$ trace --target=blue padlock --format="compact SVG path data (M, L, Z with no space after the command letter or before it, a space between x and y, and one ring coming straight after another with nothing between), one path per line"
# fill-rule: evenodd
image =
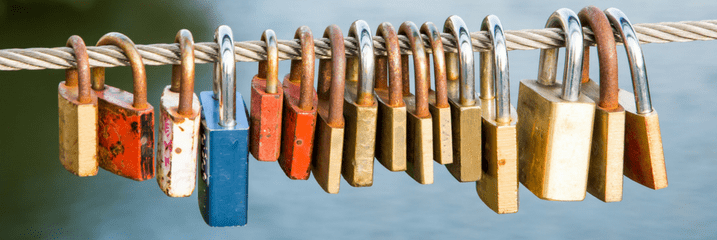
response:
M200 92L200 100L203 107L201 125L201 160L199 164L198 193L198 199L200 211L205 222L211 227L230 226L241 226L247 224L248 176L248 138L249 128L246 107L240 93L236 92L235 71L235 56L233 36L231 29L223 24L216 29L214 38L219 46L218 55L218 62L214 64L213 91ZM236 105L244 106L244 111L236 111Z

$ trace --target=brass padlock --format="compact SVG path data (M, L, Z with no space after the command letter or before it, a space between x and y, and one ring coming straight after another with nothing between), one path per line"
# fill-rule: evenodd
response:
M350 27L348 36L356 39L358 48L358 56L347 59L347 67L344 99L346 107L344 108L345 128L342 175L351 186L358 187L367 187L373 184L373 167L376 138L377 104L373 94L374 88L374 56L373 41L368 24L362 20L356 20Z
M554 12L546 23L546 27L561 27L565 33L566 54L565 67L562 84L556 82L558 49L541 50L539 67L538 80L522 80L520 83L518 105L518 134L519 176L521 183L538 197L545 200L562 201L581 201L585 197L595 106L594 102L579 92L582 72L583 42L582 28L576 14L567 8L563 8Z
M435 25L431 22L426 22L421 27L420 32L428 36L428 40L432 50L434 67L435 91L429 90L429 110L432 117L433 131L433 157L436 162L443 165L448 164L453 162L451 111L447 96L446 67L444 51L440 33ZM426 67L426 76L430 79L430 67ZM429 57L427 53L426 58L428 62Z
M69 172L82 177L96 175L98 170L97 145L97 116L98 110L97 97L91 89L91 76L88 56L85 43L79 36L73 35L68 40L66 45L73 48L76 60L76 68L66 70L66 80L60 83L58 87L59 136L59 157L62 164Z
M201 121L201 106L198 98L194 91L195 60L194 53L194 43L192 35L187 29L181 29L175 37L175 43L179 43L181 64L172 66L172 81L170 86L166 86L161 98L160 111L160 131L158 143L156 167L158 184L166 195L172 197L189 197L195 189L197 163L196 159L199 142L199 129Z
M408 113L407 120L407 142L405 142L407 148L406 173L416 181L421 184L433 184L433 125L428 103L429 81L427 57L421 36L418 28L414 23L407 21L402 24L399 29L399 35L403 35L407 37L412 53L414 66L415 88L415 97L410 92L409 63L408 55L403 55L401 59L402 70L406 72L402 76L404 90L403 91L404 99Z
M407 152L406 141L406 106L403 99L404 92L403 92L401 68L401 57L397 34L393 26L387 22L379 24L376 35L384 38L388 56L376 56L375 61L375 93L378 104L378 108L376 128L376 147L375 151L376 159L390 171L406 171L406 156Z
M482 140L483 144L482 157L482 179L476 183L477 193L484 203L495 212L499 214L514 213L518 211L518 173L517 132L516 125L518 121L515 109L510 105L509 64L505 36L501 22L496 15L489 15L484 18L481 27L481 31L487 31L491 39L492 51L480 52L480 86L482 109Z
M475 82L474 62L471 37L466 25L460 17L453 15L448 18L444 25L444 32L453 35L456 40L455 45L458 53L446 53L448 96L451 110L453 146L453 162L445 165L451 174L460 182L474 182L481 179L481 102L476 97L474 88Z
M267 60L259 61L259 71L252 79L251 90L250 129L250 151L254 158L260 161L275 161L279 158L280 152L282 115L283 105L283 88L278 82L278 46L275 34L273 30L269 29L263 32L261 39L266 44Z
M619 97L619 102L624 108L626 112L625 122L624 175L636 182L653 189L657 190L668 186L666 170L658 116L657 112L652 107L644 58L638 39L630 21L619 9L610 8L604 11L613 26L622 37L629 61L634 90L634 94L624 90L620 90Z
M330 25L324 32L323 37L330 40L331 51L332 59L321 59L319 63L319 73L317 86L318 104L318 116L315 137L312 165L312 172L316 180L323 189L328 193L335 194L339 192L344 138L344 125L343 106L344 86L345 68L346 64L344 40L340 28L336 25Z
M587 192L605 202L617 202L622 200L623 172L623 158L625 119L625 111L618 103L618 71L615 41L609 21L603 12L595 6L589 6L582 9L578 14L581 23L590 27L595 37L599 59L600 79L599 85L589 78L589 60L590 50L588 45L584 49L581 92L597 103L595 113L587 187Z

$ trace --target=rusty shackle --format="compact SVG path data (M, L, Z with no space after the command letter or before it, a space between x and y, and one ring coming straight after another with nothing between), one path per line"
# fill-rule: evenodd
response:
M179 92L179 96L178 113L182 115L190 115L193 113L192 106L195 77L195 65L194 44L193 37L190 31L186 29L181 29L175 37L175 43L179 43L181 65L172 65L172 75L170 91L175 92Z
M415 115L422 118L430 116L428 105L428 95L430 83L427 68L428 70L428 65L426 53L422 38L418 27L412 22L406 20L399 28L399 35L403 35L407 37L413 56L415 84ZM403 80L404 88L410 88L409 75L407 71L403 75ZM402 66L407 70L409 65L408 56L404 55L402 58Z
M305 26L302 26L297 29L294 38L299 39L301 48L301 60L292 60L289 78L291 82L300 82L299 108L307 111L312 109L313 105L313 101L312 97L314 81L314 71L315 57L313 37L312 33L309 27Z
M400 107L405 105L402 99L404 92L402 84L401 54L397 34L395 28L388 22L384 22L379 25L377 30L376 35L384 38L387 51L387 56L376 56L375 60L375 87L379 89L384 89L388 88L389 98L388 105L392 107Z
M257 75L260 78L266 79L266 88L264 92L274 94L272 93L277 93L278 77L278 45L276 35L274 31L270 29L266 29L263 33L260 40L266 43L267 60L259 61L259 71Z
M434 67L434 73L436 106L440 108L445 108L449 106L447 96L447 86L446 67L444 50L440 33L435 25L431 22L426 22L421 27L420 32L428 36L428 40L432 50ZM426 66L426 76L430 79L430 67ZM425 58L428 62L428 53Z
M112 45L118 47L122 50L129 61L132 69L133 81L133 107L139 109L143 109L147 107L147 87L145 67L141 56L132 40L123 34L115 32L110 32L101 37L95 46ZM93 80L93 88L96 90L104 90L105 74L105 67L97 67L92 70Z
M374 104L374 72L375 64L373 40L369 26L364 20L356 20L350 27L348 36L357 40L358 52L357 56L352 58L348 63L346 75L350 82L357 78L357 90L355 102L360 106L369 106Z
M588 26L594 33L596 42L599 62L599 69L600 73L599 82L599 101L598 106L603 109L608 110L613 110L619 108L618 97L619 88L618 83L618 71L616 45L611 25L605 14L598 8L594 6L587 6L581 10L578 14L579 19L584 26ZM589 57L590 53L589 46L585 46L583 58L582 83L589 82Z
M344 127L343 109L344 93L344 85L346 68L346 64L344 40L341 30L337 25L330 25L324 30L323 38L328 38L330 41L332 59L321 59L319 63L319 71L317 91L318 98L323 99L328 99L329 103L328 118L327 123L333 127Z
M76 61L76 68L71 68L66 71L66 80L65 85L70 87L77 86L78 88L78 94L77 101L80 103L88 103L92 101L91 96L91 77L89 59L85 43L82 38L76 35L72 35L67 41L66 46L73 48Z

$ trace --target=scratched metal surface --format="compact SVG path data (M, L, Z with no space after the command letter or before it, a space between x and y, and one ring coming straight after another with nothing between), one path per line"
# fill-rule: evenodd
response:
M0 227L0 235L11 238L108 239L112 238L153 239L163 238L336 239L396 238L401 239L470 238L480 237L491 238L717 238L717 187L713 184L717 179L717 143L715 121L717 114L717 42L713 42L647 44L643 48L647 64L653 103L660 116L669 183L666 189L653 191L625 179L623 202L606 204L589 195L581 202L551 202L539 200L521 185L519 213L503 216L497 215L482 203L472 183L457 183L443 166L435 165L435 184L426 186L418 184L405 174L391 172L376 164L373 188L352 188L344 180L339 195L327 195L312 178L307 181L290 181L275 162L259 162L250 158L249 217L246 227L212 228L205 226L198 209L196 191L191 197L176 199L166 197L153 179L138 183L101 170L96 177L78 178L63 169L58 158L57 84L65 75L59 70L0 72ZM428 20L440 26L448 15L457 14L463 18L472 32L478 30L483 16L496 13L506 29L540 29L551 12L564 6L579 12L589 1L459 1L455 2L379 1L357 4L341 1L329 3L288 1L273 4L224 0L213 3L142 3L122 1L103 3L87 1L67 5L59 1L44 3L38 1L0 2L0 48L54 47L63 45L70 35L79 34L91 45L106 32L119 31L131 37L135 43L171 42L178 29L187 28L193 32L195 41L211 41L214 28L222 23L233 27L236 41L258 40L265 28L273 28L281 39L290 39L299 25L308 25L318 37L329 24L338 24L346 34L351 22L357 19L367 20L374 32L380 22L389 21L396 27L408 19L419 25ZM622 9L633 23L714 19L715 1L684 1L655 3L648 1L602 1L598 8L616 7ZM538 51L510 51L511 97L516 104L518 80L537 77ZM170 83L170 66L147 67L150 103L157 108L162 89ZM257 68L256 63L241 63L237 67L238 89L248 102L250 80ZM131 90L130 70L126 68L107 69L107 84ZM197 92L211 90L211 64L197 66ZM624 49L618 51L620 86L626 90L631 88ZM289 72L289 61L280 64L280 76ZM590 75L596 79L599 73L595 69ZM597 57L590 64L597 67Z

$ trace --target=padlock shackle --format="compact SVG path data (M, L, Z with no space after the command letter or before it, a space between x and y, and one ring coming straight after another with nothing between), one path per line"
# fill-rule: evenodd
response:
M460 82L460 102L462 105L471 106L476 104L475 93L475 70L472 43L469 30L463 20L458 16L452 14L445 22L443 32L446 33L450 33L456 40L455 46L458 52L458 61L459 69L450 68L450 62L447 71L447 75L452 75L454 70L459 70ZM454 61L450 56L447 60Z
M78 86L78 94L77 101L80 103L88 103L92 101L91 94L91 74L88 55L86 45L82 38L77 35L72 35L66 42L66 47L72 47L73 49L76 60L76 67L66 70L66 78L65 85L70 87L74 86Z
M179 43L180 53L180 65L172 65L172 75L170 91L179 93L178 113L182 115L189 115L193 114L192 104L194 97L195 69L194 40L190 31L186 29L182 29L176 34L174 42Z
M404 86L402 82L401 56L397 33L394 27L388 22L384 22L379 25L375 36L379 36L384 37L387 54L387 56L376 56L375 69L375 88L380 89L388 88L389 97L389 101L388 105L392 107L400 107L405 105L402 98L405 93Z
M553 28L560 27L565 33L565 43L566 49L563 79L562 94L561 98L566 101L577 101L578 99L582 74L583 52L583 34L581 25L577 15L572 10L565 8L561 8L551 14L544 28ZM557 71L557 60L559 52L557 47L552 49L544 49L540 51L538 82L544 85L550 85L555 84Z
M494 15L487 15L484 19L481 25L481 31L487 31L491 41L492 50L480 53L480 63L481 67L480 78L481 99L490 100L495 98L496 117L495 121L502 123L511 121L509 74L509 67L508 54L505 36L502 25L498 17Z
M291 67L289 75L289 80L294 83L299 82L300 84L300 94L298 107L303 110L308 111L313 108L314 78L315 53L314 46L314 41L312 33L309 27L305 26L302 26L297 29L294 38L299 39L301 48L301 60L291 60Z
M431 22L426 22L421 26L420 33L421 33L426 35L431 46L433 56L435 89L436 106L440 108L445 108L449 106L447 98L447 88L446 69L445 54L440 33L435 25ZM430 78L430 67L427 66L426 71L427 71L426 76ZM425 58L428 62L428 53ZM430 83L429 88L430 90Z
M257 76L259 78L266 79L266 87L265 92L272 94L277 93L278 85L278 65L279 61L278 56L278 45L276 35L274 31L270 29L266 29L262 34L261 39L266 45L267 59L259 61L258 66L259 70Z
M607 8L604 12L612 24L613 28L619 33L622 38L630 66L632 81L635 97L637 112L640 114L645 114L653 111L650 94L646 68L644 57L640 44L635 31L631 23L624 13L618 9L614 8Z
M214 64L213 79L213 89L215 97L218 101L219 119L219 125L225 128L233 128L236 124L236 74L235 70L236 66L233 34L231 28L225 25L220 25L215 31L214 36L214 40L218 45L217 60Z
M430 85L427 56L420 32L417 26L412 21L405 21L399 28L399 35L403 35L407 37L412 53L414 66L415 88L415 115L420 118L431 117L428 106L428 96ZM403 76L404 87L410 87L408 70ZM403 55L407 58L402 59L402 65L407 71L409 66L408 55Z
M346 62L344 40L341 29L336 25L332 24L325 29L323 37L330 39L331 53L332 59L321 59L319 63L319 71L317 91L318 98L325 100L329 99L329 106L327 124L333 127L344 127L344 122L343 109L346 66Z
M356 20L350 27L348 37L352 37L357 40L358 52L358 56L347 60L347 65L346 77L348 81L358 81L358 87L355 101L358 106L369 106L374 104L373 96L374 86L374 70L375 64L373 40L369 26L364 20Z
M618 71L616 45L611 25L604 13L598 8L594 6L587 6L578 13L579 18L582 24L589 27L593 31L597 48L599 63L600 78L599 81L600 86L599 91L599 101L598 106L603 109L608 110L614 110L619 108L618 97L619 90L618 79ZM585 46L584 51L582 77L582 83L589 81L589 54L590 56L589 46Z
M147 100L147 87L145 67L141 56L132 40L123 34L115 32L110 32L101 37L95 46L112 45L120 48L129 61L132 69L133 81L133 108L142 109L148 107ZM98 67L102 73L103 77L95 79L98 85L104 86L104 67Z

